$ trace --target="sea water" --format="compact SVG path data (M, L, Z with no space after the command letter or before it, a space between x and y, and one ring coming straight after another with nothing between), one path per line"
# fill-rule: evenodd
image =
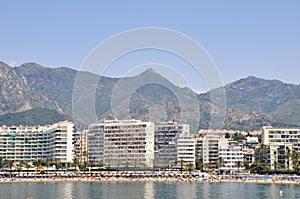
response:
M227 199L259 199L276 198L293 199L300 198L300 185L292 184L266 184L244 183L208 183L182 182L174 183L138 182L48 182L26 183L0 183L0 198L7 199L78 199L101 199L99 198L108 199L155 199L162 198L187 199L191 198L216 199L222 198Z

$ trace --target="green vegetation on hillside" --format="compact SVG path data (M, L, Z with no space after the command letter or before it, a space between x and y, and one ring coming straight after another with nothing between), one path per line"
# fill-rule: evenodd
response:
M30 126L41 125L46 125L56 123L56 122L69 119L67 116L61 114L54 110L45 109L39 108L36 108L17 113L13 113L1 115L0 118L0 125L12 126L13 125L17 126L20 125L26 125Z

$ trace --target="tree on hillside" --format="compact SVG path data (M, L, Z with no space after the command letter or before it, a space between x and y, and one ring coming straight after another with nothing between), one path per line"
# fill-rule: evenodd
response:
M244 140L247 138L245 136L240 133L236 132L232 137L232 139L235 141Z

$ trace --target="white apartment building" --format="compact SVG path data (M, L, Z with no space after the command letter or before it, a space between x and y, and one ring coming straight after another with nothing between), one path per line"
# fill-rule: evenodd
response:
M266 145L268 145L272 143L276 143L280 144L285 143L291 143L292 145L293 150L296 151L300 152L300 128L274 128L271 126L264 126L262 130L262 143Z
M88 149L89 153L89 160L96 162L101 162L110 167L153 167L154 157L154 123L150 122L143 122L139 120L105 120L104 122L100 123L91 124L89 127L88 137L89 143Z
M195 145L196 160L200 160L199 161L210 165L210 168L217 168L217 163L219 155L219 148L222 146L227 146L228 144L228 139L223 136L225 135L215 134L204 134L206 135L201 135L201 137L196 137Z
M67 163L72 162L73 156L73 146L72 141L74 130L74 125L72 122L64 121L52 125L42 126L4 126L0 127L0 156L4 159L16 161L24 160L30 162L38 160L48 159L52 160L56 158L60 160L63 163Z
M289 149L292 154L292 150L293 144L291 143L270 143L268 149L268 154L269 160L268 162L270 166L270 169L275 170L293 170L291 157L287 157L287 152Z
M231 173L235 173L240 171L244 169L243 162L243 154L242 147L237 145L231 145L227 146L220 146L219 151L219 162L221 159L222 164L219 165L219 170Z
M187 124L180 124L176 122L168 121L170 122L167 122L155 123L155 166L161 166L176 165L178 160L177 157L177 140L180 134L190 134L190 126Z
M183 164L184 162L184 165L193 164L191 165L195 166L195 140L193 136L188 134L180 134L177 140L177 165L180 165L182 160Z
M291 154L294 151L300 152L300 128L274 128L271 126L264 126L262 130L262 142L266 147L266 155L262 156L259 152L259 148L257 148L257 155L260 161L264 162L269 165L271 169L276 170L284 170L289 169L289 170L293 169L291 161L291 157L288 157L288 150Z

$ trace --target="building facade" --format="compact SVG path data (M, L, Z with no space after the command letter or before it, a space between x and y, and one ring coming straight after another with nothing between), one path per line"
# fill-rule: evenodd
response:
M189 135L190 133L190 126L187 124L179 124L175 122L166 122L156 123L155 126L155 166L159 166L164 167L170 165L176 165L178 160L177 157L177 140L180 134L185 134Z
M257 156L260 161L266 163L270 169L275 170L289 170L293 169L291 161L291 155L293 151L300 152L300 128L274 128L271 126L265 126L262 130L262 143L265 147L266 154L263 156L261 155L262 151L259 146L257 149Z
M0 157L7 160L17 161L24 160L22 161L32 162L38 160L43 160L47 159L52 160L57 159L63 163L68 163L72 162L73 156L73 146L72 142L74 130L74 125L72 122L64 121L52 125L44 126L4 126L0 127Z
M177 165L179 165L183 163L185 165L191 165L195 166L195 140L193 136L188 134L180 134L177 140Z
M84 131L77 131L76 134L75 132L73 137L74 151L74 156L78 159L80 164L85 163L83 162L88 162L88 131L86 130L82 130Z
M196 160L197 160L207 165L209 165L210 169L214 169L218 168L217 162L218 163L219 152L219 148L222 146L227 146L228 144L228 139L223 136L225 135L215 134L207 134L196 137L195 145L196 144L195 148Z
M264 126L262 130L262 142L264 145L268 145L272 143L279 143L277 144L286 143L291 143L292 145L293 151L297 151L300 152L300 129L298 128L274 128L271 126Z
M292 162L291 157L288 157L287 153L292 151L293 144L291 143L270 143L269 147L268 148L268 158L269 158L268 162L271 170L292 170Z
M150 122L142 122L139 120L106 120L101 123L90 124L88 132L89 136L88 135L89 144L88 148L89 154L89 160L95 162L101 162L105 165L109 167L153 167L154 157L154 123Z
M255 160L255 150L251 148L244 148L243 151L243 160L245 164L249 166L253 164Z
M243 154L242 147L237 145L231 145L227 146L221 146L219 149L219 158L218 167L220 171L223 171L229 173L237 173L244 169L243 162Z

